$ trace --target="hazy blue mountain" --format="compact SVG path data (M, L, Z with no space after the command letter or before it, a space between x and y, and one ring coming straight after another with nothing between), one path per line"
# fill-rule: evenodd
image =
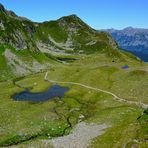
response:
M143 60L148 62L148 29L138 28L126 27L128 28L122 29L124 30L108 29L107 32L109 32L118 43L121 48L131 52L135 54L137 56Z

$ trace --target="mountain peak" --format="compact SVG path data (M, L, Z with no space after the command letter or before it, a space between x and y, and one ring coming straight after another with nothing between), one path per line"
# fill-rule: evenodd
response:
M72 15L65 16L59 19L60 20L72 21L77 20L81 20L76 14L72 14Z
M85 23L82 19L75 14L73 14L71 15L65 16L59 19L58 21L61 26L67 26L71 28L82 28L80 29L84 28L83 29L85 28L89 30L90 32L90 30L93 31L94 31L90 26Z
M125 28L123 29L125 30L133 30L134 28L130 26Z
M70 17L79 17L75 14L70 14L72 15L67 15Z
M67 16L69 17L76 18L76 19L79 18L76 14L72 14L72 15Z

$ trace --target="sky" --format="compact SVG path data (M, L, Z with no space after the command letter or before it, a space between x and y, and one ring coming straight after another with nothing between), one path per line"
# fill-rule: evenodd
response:
M63 16L72 15L70 14L75 14L92 27L96 29L107 29L109 28L122 29L126 27L130 26L138 28L148 28L148 0L0 0L0 4L1 2L5 7L7 9L14 11L17 15L26 17L32 20L33 21L40 22L52 20L55 20Z

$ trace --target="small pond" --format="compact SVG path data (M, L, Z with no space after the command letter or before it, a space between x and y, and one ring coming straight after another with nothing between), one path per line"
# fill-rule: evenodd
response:
M123 66L122 65L122 69L129 69L129 66L127 65Z
M65 94L65 93L70 89L66 87L62 87L58 85L54 85L51 87L46 91L44 92L33 93L28 90L26 90L17 94L12 96L13 100L18 101L22 101L37 102L44 102L49 100L53 98L60 97L60 98L64 96Z

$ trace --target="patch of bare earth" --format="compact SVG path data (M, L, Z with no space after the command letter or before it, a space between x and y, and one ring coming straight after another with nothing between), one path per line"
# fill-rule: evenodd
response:
M105 124L98 125L96 124L90 123L92 124L88 124L84 122L80 122L82 123L78 123L74 129L69 135L61 137L58 137L51 140L51 144L52 144L54 148L86 148L91 144L91 140L105 133L105 129L109 128L111 126L109 126Z

